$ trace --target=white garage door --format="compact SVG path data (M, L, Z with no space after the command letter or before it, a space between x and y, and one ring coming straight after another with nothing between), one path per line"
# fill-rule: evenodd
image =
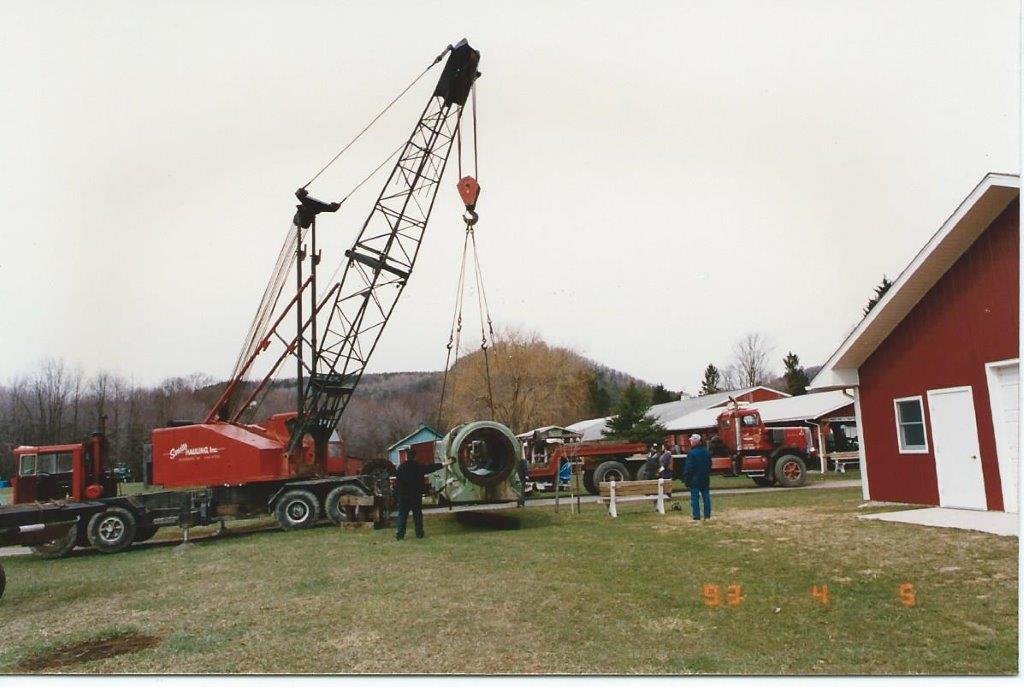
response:
M1001 485L1005 511L1018 512L1019 458L1019 363L1015 361L1005 361L1000 363L992 363L987 366L988 370L989 389L996 443Z

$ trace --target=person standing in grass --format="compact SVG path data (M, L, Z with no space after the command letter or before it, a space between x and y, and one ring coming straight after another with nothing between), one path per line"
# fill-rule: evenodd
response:
M652 444L645 460L645 463L643 467L644 477L646 479L652 479L656 478L658 468L659 454L657 444Z
M659 470L656 477L672 480L672 459L673 453L668 444L666 444L659 460Z
M710 480L711 468L711 457L699 434L690 435L690 447L686 457L683 470L683 481L690 489L692 517L695 522L701 520L701 500L703 500L703 517L705 521L711 518Z
M518 463L517 467L517 471L522 491L518 498L517 507L525 507L526 497L526 486L528 475L529 464L526 458L522 457Z
M417 462L411 450L406 460L397 469L395 483L398 501L398 517L396 528L395 538L400 541L404 539L406 531L408 516L412 513L416 537L423 538L424 534L422 508L422 499L426 486L424 480L426 475L441 469L442 465L438 463L428 465Z

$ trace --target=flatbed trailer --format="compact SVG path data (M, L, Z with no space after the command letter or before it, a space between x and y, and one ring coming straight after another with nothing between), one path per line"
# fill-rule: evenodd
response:
M209 525L224 521L273 515L283 529L299 529L311 526L325 517L338 525L352 520L385 524L390 506L390 489L386 474L340 475L258 481L238 484L154 490L133 494L119 493L120 486L107 469L105 437L96 432L85 443L34 447L20 447L14 451L19 470L13 481L14 504L0 508L0 545L28 545L40 556L51 558L64 556L77 546L89 546L110 554L151 538L163 526L187 527Z

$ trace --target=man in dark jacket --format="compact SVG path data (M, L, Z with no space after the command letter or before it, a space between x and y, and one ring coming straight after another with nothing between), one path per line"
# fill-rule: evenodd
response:
M693 433L690 437L691 447L686 456L683 472L683 481L690 489L692 514L693 520L697 521L701 519L700 499L703 499L704 511L704 520L709 520L711 516L710 481L711 467L711 459L709 451L703 444L701 436Z
M659 458L660 455L657 444L652 444L645 460L645 463L642 469L643 471L643 479L654 479L657 477Z
M672 479L672 466L673 454L668 444L666 444L663 452L660 457L658 464L659 468L657 475L657 478Z
M398 467L396 474L396 489L398 501L398 517L395 536L397 540L403 540L405 536L409 512L412 512L416 537L423 538L424 534L422 510L422 498L425 491L425 476L444 467L439 463L428 465L416 462L411 455L407 460Z

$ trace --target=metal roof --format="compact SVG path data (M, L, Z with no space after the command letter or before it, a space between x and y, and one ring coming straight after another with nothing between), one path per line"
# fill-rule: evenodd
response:
M1012 201L1019 196L1020 179L1017 175L987 174L902 272L879 302L860 322L815 376L808 388L812 391L853 387L859 385L858 368L909 313L921 299Z
M522 439L530 438L532 436L536 433L542 433L554 429L564 430L570 433L574 433L574 431L567 427L556 425L550 425L529 430L529 431L516 435L517 438Z
M743 408L753 408L759 410L763 423L789 422L796 422L816 419L852 404L854 398L839 390L743 404ZM667 429L673 432L713 428L717 425L717 417L724 410L720 407L699 409L665 424Z
M666 403L653 405L647 413L666 426L675 419L703 409L721 406L729 401L729 397L746 394L758 389L767 388L762 386L755 386L736 390L724 391L706 395L682 399ZM585 420L569 425L565 428L582 434L582 441L591 441L603 439L603 432L610 417ZM720 412L716 411L715 416Z

